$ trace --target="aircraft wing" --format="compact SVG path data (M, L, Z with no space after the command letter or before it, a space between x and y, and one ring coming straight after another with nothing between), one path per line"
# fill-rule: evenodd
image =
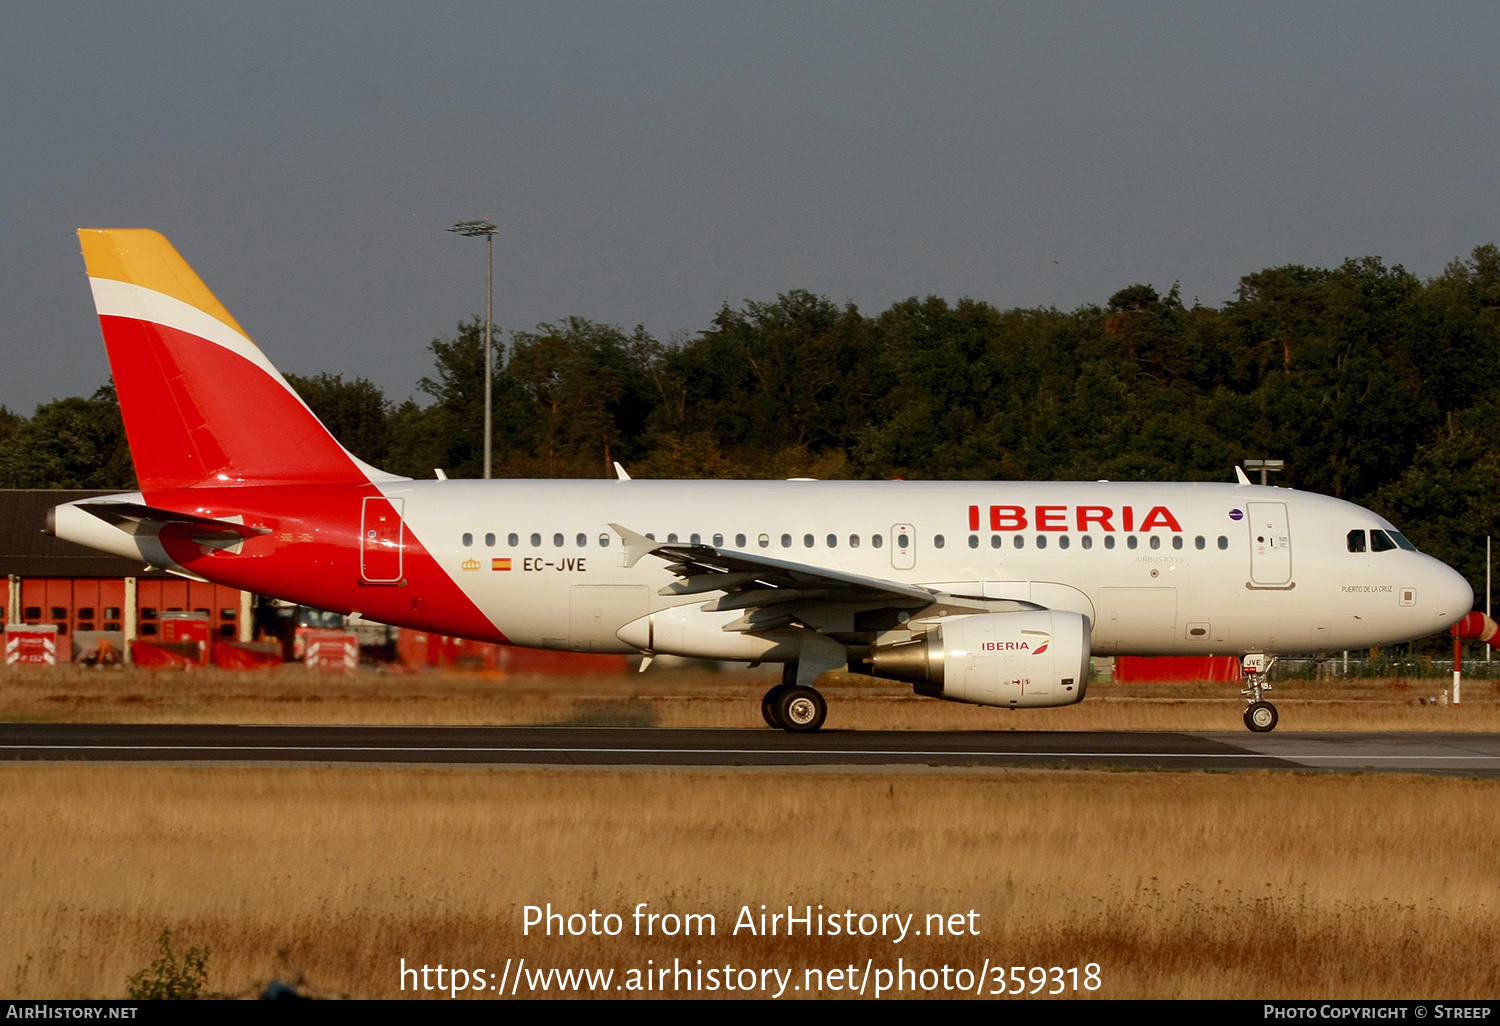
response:
M747 610L745 616L724 629L756 633L798 623L829 633L888 628L941 604L940 614L1037 608L1029 603L952 596L934 589L700 544L660 543L616 524L609 525L624 540L627 567L648 555L662 558L678 580L660 589L662 596L705 594L704 611Z

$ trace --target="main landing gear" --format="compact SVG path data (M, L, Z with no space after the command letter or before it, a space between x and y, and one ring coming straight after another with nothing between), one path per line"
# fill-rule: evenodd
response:
M1243 715L1244 724L1252 732L1270 732L1276 727L1279 718L1275 706L1262 698L1264 692L1271 690L1271 686L1266 680L1266 674L1277 658L1257 654L1243 656L1242 673L1247 686L1241 692L1250 702Z
M761 708L763 717L769 726L791 732L813 732L819 730L826 719L827 707L824 697L813 688L796 684L797 663L786 663L783 672L783 682L771 688L762 699Z

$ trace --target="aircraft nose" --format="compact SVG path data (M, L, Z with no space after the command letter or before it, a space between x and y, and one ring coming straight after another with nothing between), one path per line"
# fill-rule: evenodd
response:
M1471 585L1460 573L1434 559L1427 591L1432 597L1437 618L1444 628L1452 625L1473 609L1474 595Z

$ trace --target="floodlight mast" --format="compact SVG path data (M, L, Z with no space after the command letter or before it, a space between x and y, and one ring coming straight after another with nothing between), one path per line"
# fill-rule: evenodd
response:
M493 270L493 237L499 228L487 218L483 220L459 222L447 230L468 237L485 237L487 242L487 291L485 337L484 410L484 440L483 479L492 478L492 386L493 370L491 333L492 326Z
M1258 469L1260 473L1260 483L1263 487L1268 484L1267 478L1268 472L1282 472L1285 468L1284 460L1260 459L1244 459L1242 463L1243 467L1248 470Z

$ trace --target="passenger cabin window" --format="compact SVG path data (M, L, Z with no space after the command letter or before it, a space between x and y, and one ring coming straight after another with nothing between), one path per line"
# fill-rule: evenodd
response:
M508 536L508 545L515 548L519 543L519 536L515 533L510 533Z
M860 539L859 535L855 534L849 537L849 548L858 548L860 544Z
M564 536L560 533L554 533L553 543L555 547L562 547L564 543Z
M576 544L578 548L586 547L587 541L586 533L579 533L576 537Z
M1366 551L1366 533L1363 529L1350 531L1347 536L1347 548L1350 553L1362 553Z
M487 533L485 536L485 545L488 547L494 547L496 543L496 535L493 533Z
M934 548L940 549L944 547L945 543L945 537L942 535L936 535L934 538Z
M468 547L472 546L473 542L473 537L472 533L464 533L462 536L462 542L463 546Z
M610 543L610 535L606 533L602 533L599 537L599 546L602 548L607 548Z

